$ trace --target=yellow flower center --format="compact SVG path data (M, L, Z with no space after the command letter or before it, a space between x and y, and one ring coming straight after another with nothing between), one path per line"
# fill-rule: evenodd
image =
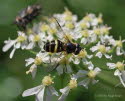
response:
M56 20L53 18L51 18L47 20L51 23L56 23Z
M121 62L117 62L116 65L117 68L122 71L123 69L124 71L124 64Z
M101 28L101 33L104 34L109 34L109 29L107 28Z
M116 43L117 46L119 47L123 47L122 41L121 40L117 40Z
M33 38L34 42L36 42L40 40L40 36L38 35L34 35L34 40Z
M18 42L22 42L26 40L26 37L22 36L18 36L17 40Z
M42 81L42 84L46 86L48 86L54 83L52 78L50 76L49 74L49 76L45 76Z
M73 79L71 80L70 81L68 85L70 89L76 88L77 86L77 80Z
M101 33L100 29L94 29L94 33L97 35L100 35Z
M96 74L93 70L91 70L88 72L88 76L91 78L95 78Z
M72 21L72 15L66 15L65 18L66 21Z
M88 15L84 17L83 20L87 21L88 22L92 21L91 20L91 19Z
M88 55L87 54L86 50L82 50L84 51L80 51L80 53L78 55L79 58L84 58Z
M103 23L103 19L101 17L97 17L99 18L97 19L99 24L102 24Z
M53 28L50 28L49 31L51 34L56 34L57 32L57 30Z
M30 29L27 29L27 34L29 35L33 33L32 29L28 28Z
M45 32L49 30L49 26L45 24L43 24L41 28L41 31Z
M87 37L85 38L89 37L89 33L88 30L85 30L80 33L84 36L82 37Z
M68 15L72 15L72 11L71 13L66 7L64 14Z
M84 29L88 28L88 27L86 22L82 22L80 25L81 28Z
M65 26L70 29L73 29L74 27L73 23L66 23Z
M42 62L42 58L38 57L36 57L34 61L34 62L36 65L40 65Z
M98 48L98 50L102 53L106 53L106 47L104 45L100 45Z

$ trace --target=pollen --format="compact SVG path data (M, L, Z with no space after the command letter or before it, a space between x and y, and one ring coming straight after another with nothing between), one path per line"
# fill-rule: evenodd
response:
M123 47L122 41L121 40L117 40L116 42L116 46L121 47Z
M106 53L106 47L104 45L100 45L98 48L98 50L102 53Z
M26 40L26 37L22 36L18 36L17 40L18 42L22 42Z
M71 79L68 85L70 89L76 88L77 86L77 80L76 79L72 79L72 81Z
M53 28L50 28L49 31L51 34L56 34L57 32L57 30Z
M94 29L94 33L97 35L100 35L101 33L100 29L98 28L96 29Z
M72 21L72 15L66 15L65 18L66 21Z
M97 19L99 24L102 24L103 22L103 21L102 17L98 17Z
M91 20L91 19L88 15L84 17L83 20L87 21L88 22L92 21Z
M42 63L42 59L40 57L36 57L34 62L36 65L40 65Z
M80 53L78 55L79 58L84 58L88 55L87 54L86 50L82 50L84 51L80 51Z
M35 35L33 40L35 41L33 42L36 42L40 40L40 36L39 35Z
M73 29L74 27L73 23L66 23L65 26L70 29Z
M45 24L41 26L41 31L45 32L49 30L49 26Z
M124 70L124 64L121 62L117 62L116 64L116 68L117 68L122 71Z
M49 76L45 76L42 81L42 84L46 86L48 86L54 83L52 78L50 76L49 74Z
M104 27L106 28L101 28L101 33L104 34L109 34L109 28Z
M88 72L88 76L91 78L95 78L96 74L95 71L91 70Z
M88 26L86 22L82 22L80 25L81 28L84 29L88 28Z
M71 10L70 12L66 7L65 10L64 14L68 15L72 15L72 14Z
M80 33L84 36L82 37L86 37L85 38L89 37L89 33L88 30L85 30Z

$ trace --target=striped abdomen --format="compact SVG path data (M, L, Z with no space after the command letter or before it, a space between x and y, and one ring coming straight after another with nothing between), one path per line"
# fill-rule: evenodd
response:
M56 52L60 52L64 51L64 43L60 42L62 41L56 40L52 40L54 41L48 42L44 45L44 50L47 52L53 52L51 53Z

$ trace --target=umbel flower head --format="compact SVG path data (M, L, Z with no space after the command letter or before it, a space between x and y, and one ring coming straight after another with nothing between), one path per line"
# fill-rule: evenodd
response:
M92 63L93 59L96 57L105 62L109 68L115 70L114 75L119 77L120 82L125 88L125 72L124 68L125 66L124 61L122 62L119 61L115 63L106 62L113 60L114 54L115 51L117 57L121 56L125 56L124 44L125 40L118 39L120 40L115 40L110 34L111 27L108 26L103 23L102 14L96 15L91 13L82 18L78 20L78 17L66 8L65 9L64 13L60 14L55 14L50 17L43 17L43 20L39 21L39 22L34 24L33 27L27 27L25 31L18 31L18 37L13 40L10 39L4 42L6 44L3 48L4 52L8 51L12 46L14 48L10 54L10 58L12 58L16 49L24 49L31 53L35 54L35 57L31 57L25 60L26 62L26 67L30 69L26 71L26 75L27 74L31 73L32 77L35 79L39 67L42 68L45 66L45 69L41 69L45 74L49 72L53 74L56 78L54 82L53 79L50 75L46 76L42 79L42 83L38 86L27 90L23 92L23 97L28 96L35 95L37 101L52 101L52 96L59 96L57 101L64 101L70 92L75 90L80 86L84 87L89 89L89 85L98 83L99 80L96 80L96 78L103 70L101 66L98 66L99 61L94 62ZM59 82L57 80L61 75L65 78L71 77L66 86L63 85L62 89L59 90L61 94L60 97L58 93L52 85ZM105 58L108 61L104 61Z

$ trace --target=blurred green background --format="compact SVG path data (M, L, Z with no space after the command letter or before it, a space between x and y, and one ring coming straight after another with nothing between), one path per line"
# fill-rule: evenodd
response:
M40 84L41 83L42 73L42 69L39 71L37 76L35 80L32 80L31 76L30 75L26 76L25 71L27 70L25 67L25 59L31 56L31 54L27 52L22 52L21 50L17 50L15 54L13 59L9 59L9 55L10 51L6 53L2 53L3 41L9 38L10 36L13 40L17 35L16 31L18 30L16 26L11 24L14 21L15 17L20 9L27 7L27 5L37 3L41 4L43 7L43 15L50 15L56 13L60 13L64 11L64 7L68 7L73 13L78 15L79 19L80 19L87 13L93 13L97 14L102 13L103 15L104 23L112 27L111 33L114 37L115 39L119 39L119 36L122 36L122 38L125 38L125 0L37 0L39 1L33 0L0 0L0 53L0 101L34 101L34 97L30 97L22 98L21 94L24 90L35 86ZM102 72L99 77L100 83L99 83L94 86L89 86L91 87L87 90L82 87L80 87L76 90L71 92L68 97L66 101L125 101L125 88L119 87L116 88L115 85L119 82L118 78L113 76L113 71L110 71L107 69ZM108 60L104 60L100 61L99 59L95 59L92 61L103 68L107 67L103 64ZM122 60L125 58L123 57L115 57L114 56L113 61Z

